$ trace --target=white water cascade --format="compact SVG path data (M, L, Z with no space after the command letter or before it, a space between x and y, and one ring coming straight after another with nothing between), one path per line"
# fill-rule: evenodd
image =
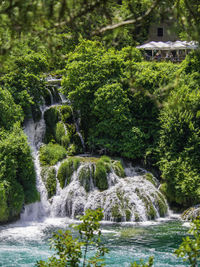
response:
M95 178L96 164L93 159L85 157L73 157L79 160L77 168L72 167L72 172L70 177L65 176L65 182L62 189L58 177L59 170L67 159L62 162L58 162L55 166L51 167L55 170L56 190L55 195L48 199L48 195L47 190L41 176L41 168L39 160L39 149L42 144L46 129L44 117L45 112L49 109L68 101L62 96L60 103L56 104L51 94L51 105L47 106L43 105L41 108L41 118L38 122L34 122L32 118L28 119L25 123L24 127L24 131L28 137L28 141L31 147L33 155L37 179L37 188L40 195L40 201L29 205L26 205L24 211L21 215L21 220L26 221L37 221L44 218L51 217L69 217L75 219L78 215L83 214L86 209L102 208L104 211L104 219L110 221L145 221L157 218L168 214L168 208L167 203L164 197L158 189L158 183L155 178L151 175L151 182L146 175L146 171L140 168L135 168L128 166L125 170L125 176L123 179L116 171L113 166L117 163L113 160L110 169L107 173L106 181L107 187L103 189L99 187ZM84 142L79 130L80 121L74 119L74 123L84 148ZM65 132L67 131L65 127Z
M90 162L84 162L85 160L79 165L78 169L73 172L70 183L60 190L58 194L51 199L51 216L59 216L64 217L66 216L75 219L77 215L83 214L86 209L95 209L101 207L104 211L104 219L108 221L146 221L153 218L153 219L158 218L162 215L167 215L168 209L166 201L164 197L153 183L145 179L146 172L143 169L143 174L139 174L136 168L128 168L124 171L128 173L132 172L132 176L127 176L124 178L119 177L113 169L107 176L108 189L104 190L99 190L95 184L94 177L95 164L89 161Z

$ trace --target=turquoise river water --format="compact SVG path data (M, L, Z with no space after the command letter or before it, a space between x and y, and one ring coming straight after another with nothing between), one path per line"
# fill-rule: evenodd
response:
M112 224L110 223L102 225L102 232L103 236L102 240L109 249L109 253L106 257L106 266L120 267L125 266L130 266L130 262L137 261L142 257L145 261L150 255L154 256L154 266L160 267L175 266L189 266L189 264L185 263L180 259L176 258L173 254L174 249L177 249L182 239L186 234L189 229L182 224L184 223L177 220L172 220L170 221L166 221L138 224ZM0 266L7 267L34 266L37 261L42 259L45 260L54 252L49 249L49 239L54 231L60 228L68 228L72 222L68 219L53 218L40 222L20 222L4 226L0 226Z

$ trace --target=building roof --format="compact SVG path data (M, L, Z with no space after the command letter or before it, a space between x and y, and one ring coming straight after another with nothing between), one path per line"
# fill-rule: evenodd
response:
M139 49L152 50L181 50L192 49L196 49L198 48L198 44L197 43L193 41L189 42L185 41L177 41L173 42L169 41L168 42L164 42L158 41L160 42L151 41L151 42L135 47Z

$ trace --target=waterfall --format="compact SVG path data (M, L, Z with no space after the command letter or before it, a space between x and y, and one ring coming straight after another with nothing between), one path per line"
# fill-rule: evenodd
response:
M112 170L107 176L108 184L108 189L101 191L94 184L93 177L94 163L90 162L88 163L82 162L76 171L75 169L72 175L70 184L65 186L57 195L52 198L51 216L66 216L75 219L77 215L83 214L86 209L94 209L100 207L104 210L104 219L111 221L145 221L150 219L154 219L167 214L168 210L167 203L163 195L159 191L153 183L145 179L143 175L137 173L136 167L134 176L121 178ZM80 182L83 171L87 174L89 171L88 180L89 184L87 190L84 188L86 184ZM133 168L129 171L133 171ZM161 211L162 207L164 211Z
M29 205L26 205L24 211L21 215L21 220L39 220L46 217L69 217L75 220L78 215L83 214L86 209L93 209L101 207L104 211L104 219L111 221L144 221L158 218L168 214L168 207L165 198L158 189L159 183L153 176L143 169L129 165L124 170L124 175L120 174L119 162L114 160L103 163L106 171L106 175L100 176L97 180L97 171L98 158L90 158L86 156L72 157L59 162L54 166L49 167L55 171L55 181L56 183L55 194L48 197L47 190L41 176L41 169L39 158L39 149L43 143L46 129L44 114L49 109L68 102L64 97L60 97L63 102L56 104L51 93L51 105L48 106L44 105L41 106L41 119L35 123L32 118L27 119L24 124L24 132L26 133L33 155L37 179L37 189L40 194L40 201ZM70 168L71 175L65 174L62 188L58 175L59 171L63 164L68 164L68 172ZM77 120L72 112L76 132L79 136L83 147L85 149L84 141L79 129L80 125L80 113ZM65 133L67 135L67 128L63 122ZM99 182L98 179L104 179L104 182Z
M85 145L84 140L82 134L80 132L80 128L79 130L80 126L80 122L81 122L80 116L80 112L76 112L78 113L78 117L76 120L74 113L73 111L73 119L75 123L76 131L79 136L79 138L80 138L84 153L86 148L85 149Z
M44 112L46 111L47 107L43 106L41 108L41 118L38 122L34 123L33 118L31 118L26 121L25 122L24 127L24 131L28 138L28 142L29 142L31 148L32 154L34 160L34 164L36 172L36 185L37 189L40 194L40 202L37 202L32 204L26 205L24 211L21 215L21 219L24 220L37 220L45 216L48 216L50 207L50 204L47 199L47 192L44 183L42 182L41 175L41 170L39 158L39 153L38 151L42 143L46 128L44 117Z

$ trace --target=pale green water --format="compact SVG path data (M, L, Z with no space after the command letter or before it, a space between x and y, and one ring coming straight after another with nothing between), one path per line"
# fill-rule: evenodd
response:
M167 222L163 222L156 225L137 226L135 225L103 225L103 240L110 251L106 258L106 266L129 266L132 261L142 258L147 259L150 255L154 255L155 261L154 266L160 267L165 266L190 266L179 259L177 259L173 254L174 249L178 247L181 242L182 238L186 233L188 229L182 226L182 222L176 221L171 221ZM17 267L22 266L33 266L37 260L45 259L53 253L49 250L48 241L52 232L59 228L63 228L70 223L70 222L65 219L50 219L43 222L30 223L30 224L19 223L7 226L0 226L0 266L7 267L13 266Z

